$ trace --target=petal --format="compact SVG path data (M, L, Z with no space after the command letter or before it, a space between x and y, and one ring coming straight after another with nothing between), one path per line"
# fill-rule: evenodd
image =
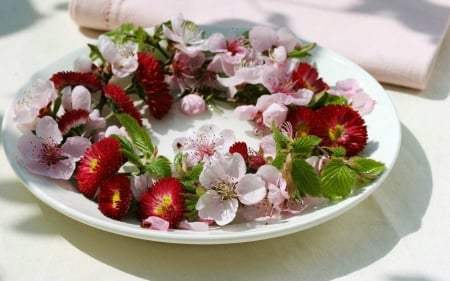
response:
M61 91L62 94L61 99L62 105L65 110L68 111L72 110L72 93L71 86L65 86Z
M149 229L156 230L166 231L168 230L170 225L169 222L161 218L154 216L150 216L144 220L143 221L144 225L148 225Z
M91 95L88 89L83 86L76 86L72 91L72 108L75 109L81 109L90 112L91 110Z
M64 152L70 155L76 159L77 160L81 158L87 149L91 146L91 142L87 138L75 136L76 137L69 137L64 143L61 148Z
M215 222L219 225L222 226L232 222L236 215L238 209L239 203L237 199L231 199L227 200L224 200L220 202L223 210L220 216L221 217L215 218Z
M234 115L240 120L245 120L245 121L254 119L258 111L256 107L253 105L243 105L236 107L234 110Z
M274 184L278 184L279 181L282 176L281 172L276 168L272 165L267 164L258 168L256 175L259 175L265 182Z
M249 32L249 40L252 46L255 50L255 51L260 52L267 50L278 43L278 37L276 33L272 28L263 26L254 26Z
M200 218L203 219L210 219L214 220L219 217L220 217L222 212L223 212L223 207L221 203L221 198L216 191L212 190L208 190L207 192L200 197L196 204L196 209L198 212Z
M247 174L241 178L237 184L235 191L239 199L243 204L248 205L256 204L265 198L267 191L266 193L265 183L260 176L253 174Z
M57 123L54 119L49 116L44 116L43 118L38 121L36 128L36 135L41 138L46 142L50 142L56 144L60 144L62 140L63 139Z

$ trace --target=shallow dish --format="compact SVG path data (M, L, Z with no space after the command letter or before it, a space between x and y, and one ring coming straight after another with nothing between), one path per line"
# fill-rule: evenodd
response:
M311 204L301 214L270 224L254 222L250 223L237 223L203 232L183 230L173 230L165 232L141 228L137 220L115 221L104 216L98 211L96 203L88 200L67 182L51 180L28 173L17 161L17 141L21 134L14 123L12 104L8 108L3 119L2 133L4 148L8 159L15 172L30 192L52 208L80 222L102 230L130 237L161 242L189 244L221 244L253 241L282 236L309 228L325 222L347 211L359 203L375 191L389 174L397 158L400 144L400 124L393 105L381 86L374 78L356 64L329 50L318 46L313 51L311 61L327 83L332 84L339 80L350 78L358 80L361 86L377 103L373 112L365 116L370 140L362 155L385 163L387 169L376 181L344 200L332 203L321 200ZM180 136L185 132L186 126L195 128L207 123L212 123L224 128L234 128L236 138L252 142L249 132L251 128L250 124L232 118L231 110L227 110L223 113L210 113L199 119L189 120L172 110L168 117L156 124L152 124L160 154L170 157L172 152L170 140ZM71 64L77 56L88 53L88 48L81 48L54 62L37 73L18 93L16 98L20 97L38 77L47 78L58 71L71 69ZM180 126L180 119L185 123Z

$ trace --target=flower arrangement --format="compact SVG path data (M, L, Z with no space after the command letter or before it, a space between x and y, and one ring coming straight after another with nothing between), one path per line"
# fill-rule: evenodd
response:
M351 78L339 81L333 87L327 84L314 66L305 60L316 45L303 43L287 30L256 26L241 34L234 30L228 38L220 32L205 36L205 32L192 22L180 16L148 30L128 24L99 37L97 44L89 44L90 54L76 59L73 70L57 72L48 79L38 79L31 88L14 106L14 120L23 132L18 143L18 159L29 172L51 178L71 181L85 197L97 203L100 212L112 219L121 220L128 216L135 216L143 227L159 230L177 229L208 230L212 225L221 226L240 220L270 221L301 213L311 196L333 200L342 200L377 178L385 168L383 163L360 156L368 141L368 133L363 116L370 113L376 102ZM161 155L152 140L151 123L163 119L170 110L180 110L189 118L195 118L208 110L221 111L220 103L232 104L237 119L252 123L254 135L260 138L259 147L251 147L244 141L236 139L232 129L220 129L216 124L204 125L173 141L174 159Z

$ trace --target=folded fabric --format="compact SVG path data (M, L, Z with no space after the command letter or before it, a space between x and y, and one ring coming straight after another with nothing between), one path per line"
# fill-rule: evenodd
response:
M359 64L381 82L419 89L425 88L432 70L441 42L447 31L450 14L450 0L380 0L376 1L362 0L292 0L288 1L270 0L243 0L239 1L219 0L197 0L193 1L177 0L154 1L148 0L69 0L71 16L76 23L83 27L101 30L109 30L127 22L146 27L152 26L173 18L180 13L186 18L200 24L218 24L226 26L250 26L260 24L289 28L301 38L321 45L337 52Z

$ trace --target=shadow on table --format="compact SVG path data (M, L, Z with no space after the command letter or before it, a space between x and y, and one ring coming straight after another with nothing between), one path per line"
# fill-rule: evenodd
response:
M27 1L7 0L3 0L1 4L0 15L0 36L6 35L17 31L25 28L31 25L41 18L41 17L35 10L31 4Z
M330 280L364 268L381 258L391 251L402 238L418 230L429 203L432 190L432 176L429 164L421 145L408 129L402 126L403 141L398 160L390 175L375 193L356 207L342 215L317 227L279 238L241 244L200 246L167 244L128 238L94 229L67 218L44 205L40 204L45 220L40 220L42 225L33 228L49 228L54 230L77 248L99 261L126 273L143 278L156 281L161 280L278 280L281 276L286 280ZM428 280L416 276L402 279L392 275L392 280ZM25 227L21 224L17 226L23 231L40 231ZM2 190L0 196L8 197L7 191ZM417 171L410 171L413 166Z

